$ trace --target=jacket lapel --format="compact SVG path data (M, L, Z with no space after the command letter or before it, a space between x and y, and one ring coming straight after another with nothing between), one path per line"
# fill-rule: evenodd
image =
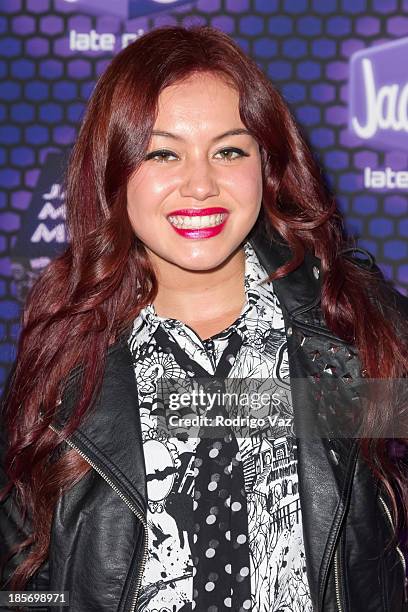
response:
M304 261L296 269L284 277L273 281L273 285L281 306L291 314L308 307L319 301L321 290L321 281L320 260L309 251L305 251ZM262 265L269 275L292 258L292 252L289 247L275 231L271 229L268 234L263 227L257 224L251 234L250 241Z

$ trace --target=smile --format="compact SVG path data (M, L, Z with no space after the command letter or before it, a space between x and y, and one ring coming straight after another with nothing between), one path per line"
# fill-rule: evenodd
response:
M192 208L188 209L181 209L175 210L167 216L168 221L178 235L186 239L196 239L200 240L214 237L222 232L226 224L229 214L228 210L222 207L206 207L208 208L196 209Z
M168 218L171 224L177 228L188 229L199 229L209 227L215 227L223 223L226 217L227 217L227 213L220 214L209 215L189 216L183 216L179 215L175 216L169 216Z

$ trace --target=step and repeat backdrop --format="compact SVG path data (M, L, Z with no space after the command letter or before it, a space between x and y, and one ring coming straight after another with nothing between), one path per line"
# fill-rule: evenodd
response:
M115 53L148 31L166 24L208 24L230 34L255 60L281 92L301 126L337 198L349 234L355 237L357 245L370 251L385 274L403 295L408 293L408 0L147 0L0 0L0 184L0 382L2 386L14 356L20 325L21 309L28 291L45 266L66 247L64 195L61 183L67 156L74 141L86 102L97 79Z

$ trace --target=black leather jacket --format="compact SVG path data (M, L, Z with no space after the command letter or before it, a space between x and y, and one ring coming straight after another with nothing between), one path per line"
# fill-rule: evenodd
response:
M360 375L359 361L353 349L331 333L324 324L319 306L321 283L320 260L307 253L303 264L284 278L273 282L285 317L295 425L298 437L298 472L308 579L315 612L403 612L408 610L404 559L394 539L390 548L385 546L394 533L387 497L360 456L356 437L307 437L302 435L317 407L316 387L324 396L329 386L331 398L338 396L351 401L357 394L353 383ZM70 606L43 609L77 612L133 612L138 602L139 589L147 551L146 530L146 481L135 376L125 334L108 352L102 389L91 415L70 438L69 443L94 468L59 499L53 518L49 557L26 588L70 592ZM264 268L270 273L291 257L287 246L273 242L259 234L250 240ZM23 526L10 495L0 506L0 543L2 551L21 538L16 528ZM73 406L78 370L74 370L68 383L52 427L59 430ZM15 555L9 563L0 582L2 589L6 590L5 581L22 558ZM395 293L395 304L408 315L408 300ZM5 474L0 470L0 487L5 485ZM25 525L24 532L29 534L29 526Z

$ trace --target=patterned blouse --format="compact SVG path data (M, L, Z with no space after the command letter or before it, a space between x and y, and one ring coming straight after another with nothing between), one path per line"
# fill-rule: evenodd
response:
M197 503L196 478L198 473L195 456L200 437L172 435L160 425L157 397L159 379L187 378L187 373L170 350L163 351L154 334L160 325L187 357L213 376L233 333L237 331L242 342L228 375L229 379L251 379L260 394L265 390L279 399L270 406L251 411L251 416L267 417L255 420L256 426L235 433L239 449L234 460L242 469L246 503L246 536L238 536L249 557L249 568L241 568L241 575L249 574L250 598L238 609L260 612L270 611L313 612L307 579L297 475L297 450L293 427L285 328L281 310L272 282L260 283L267 275L249 242L244 242L246 301L238 318L228 328L204 340L188 325L175 319L158 316L152 303L145 307L136 318L128 342L132 354L138 391L148 495L148 554L141 585L138 612L174 612L195 610L214 612L231 608L231 597L219 601L216 597L217 589L231 571L231 565L217 566L217 540L200 553L205 557L212 556L214 571L204 578L205 590L214 592L214 605L204 607L194 587L198 584L196 561L193 551L197 537L194 533L194 514ZM222 531L220 523L220 540L228 537L229 531ZM215 442L211 457L219 453ZM279 419L276 418L276 403L279 409Z

